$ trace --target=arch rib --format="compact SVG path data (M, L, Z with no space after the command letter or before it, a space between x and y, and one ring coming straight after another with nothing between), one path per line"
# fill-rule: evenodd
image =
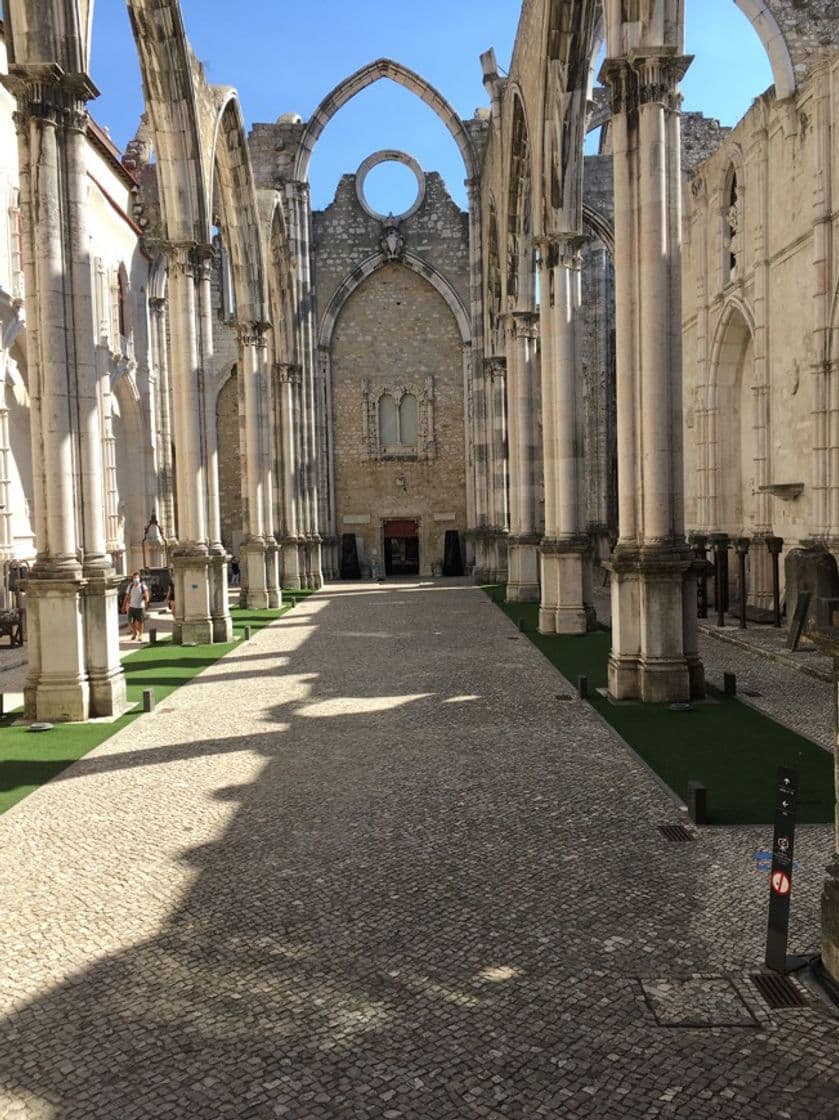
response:
M774 16L768 6L766 0L734 0L736 5L751 23L760 39L769 58L773 76L776 97L780 100L792 96L796 91L796 81L789 49L783 34Z
M462 121L448 101L420 75L391 59L379 59L354 73L337 86L318 106L308 123L301 138L295 163L295 180L306 181L314 147L326 126L339 110L361 91L380 80L387 78L414 93L435 112L452 135L462 155L469 179L476 178L479 170L477 156L473 143Z

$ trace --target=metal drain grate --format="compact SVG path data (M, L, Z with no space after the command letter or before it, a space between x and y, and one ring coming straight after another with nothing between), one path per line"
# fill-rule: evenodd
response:
M740 688L740 694L747 697L752 698L761 698L763 694L761 692L751 688Z
M694 839L693 834L684 826L680 824L670 824L668 825L662 825L658 826L658 831L668 840L674 842L688 842Z
M752 974L750 979L770 1009L798 1008L807 1006L807 1002L801 990L795 982L787 976L774 973Z

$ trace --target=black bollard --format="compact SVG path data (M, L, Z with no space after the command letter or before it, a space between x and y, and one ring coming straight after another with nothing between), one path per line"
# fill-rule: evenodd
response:
M143 689L143 712L148 713L154 711L156 702L155 701L155 694L153 689Z
M736 678L736 674L729 672L725 672L723 675L723 692L726 697L735 697L737 691Z
M524 633L526 628L525 619L520 617L517 621L518 623L518 628L520 632Z
M158 632L156 628L151 628L149 631L149 645L156 645L158 640Z
M251 626L247 624L244 628L244 641L249 641L251 638Z
M578 695L580 699L584 700L588 698L588 677L585 675L578 676L577 685Z

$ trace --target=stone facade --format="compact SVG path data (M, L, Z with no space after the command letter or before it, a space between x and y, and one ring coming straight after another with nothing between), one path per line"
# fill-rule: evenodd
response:
M442 569L445 531L467 532L465 395L469 349L451 305L461 305L463 322L469 284L468 218L454 205L437 173L425 176L425 195L417 212L394 225L366 213L359 200L354 176L343 177L331 207L314 215L314 263L322 361L330 381L331 414L328 419L334 474L334 509L338 534L355 534L364 571L382 569L387 521L416 521L419 535L419 573L427 576ZM416 408L416 422L404 444L390 445L385 439L381 409L392 400L398 408ZM369 272L356 286L353 275L364 264ZM395 230L391 247L386 242L388 229Z

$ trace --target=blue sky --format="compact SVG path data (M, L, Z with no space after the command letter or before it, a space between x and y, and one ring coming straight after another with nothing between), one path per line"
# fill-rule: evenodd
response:
M228 0L181 0L185 23L196 54L204 62L210 82L238 88L247 125L272 120L289 111L308 117L324 96L346 76L377 57L389 56L424 75L466 118L486 102L479 61L480 52L494 46L501 69L509 64L520 6L517 0L426 0L420 5L401 0L311 0L305 5L272 0L237 0L234 20ZM410 152L426 170L440 170L457 202L464 206L463 165L447 130L421 101L390 81L382 81L361 93L340 112L324 132L311 165L313 200L318 208L329 203L341 173L352 172L374 151L392 147ZM733 125L772 80L766 55L749 22L731 0L687 0L687 49L697 57L683 84L686 109L699 110ZM122 149L133 134L143 106L138 67L124 0L95 0L93 75L103 94L90 108ZM386 164L368 180L368 197L378 210L403 209L404 192L414 196L413 178L405 169Z

